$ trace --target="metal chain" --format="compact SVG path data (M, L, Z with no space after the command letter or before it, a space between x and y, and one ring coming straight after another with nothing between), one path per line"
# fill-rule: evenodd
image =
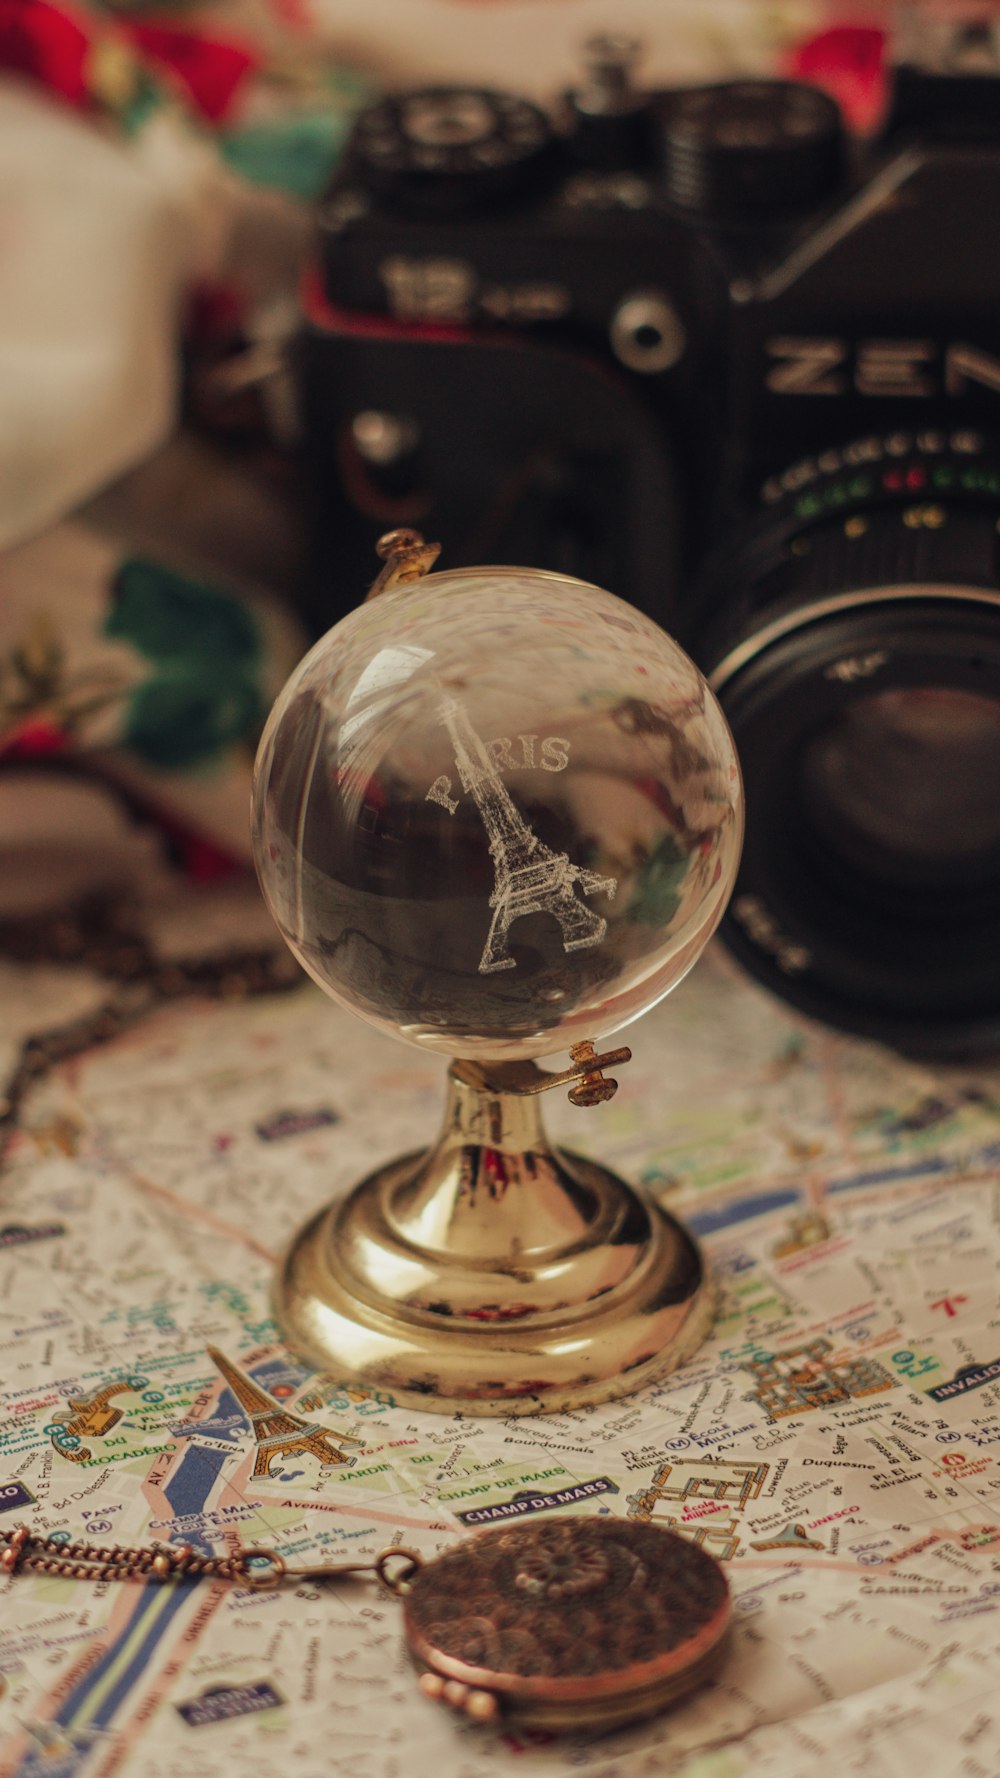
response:
M248 950L230 950L223 956L173 961L160 959L129 906L98 898L50 915L0 920L0 956L23 966L38 963L84 967L107 982L107 997L91 1013L26 1037L11 1076L0 1082L0 1153L17 1128L22 1104L35 1086L53 1068L119 1036L153 1012L188 995L226 1001L286 991L302 982L302 973L281 942Z
M370 1574L395 1595L403 1592L423 1561L417 1552L397 1546L384 1550L371 1562L314 1565L290 1570L279 1552L264 1548L240 1548L228 1556L205 1556L188 1544L136 1547L94 1544L84 1541L65 1543L57 1537L38 1534L23 1524L12 1531L0 1532L0 1570L11 1577L21 1569L77 1580L161 1583L209 1579L220 1580L259 1591L270 1591L285 1583L337 1579ZM402 1559L404 1567L396 1572L395 1564Z
M245 1578L246 1553L241 1551L235 1557L201 1556L188 1545L173 1547L159 1545L143 1548L98 1545L83 1541L66 1543L57 1538L36 1534L23 1525L1 1535L6 1546L0 1559L0 1568L9 1575L23 1568L67 1578L89 1579L96 1581L117 1580L164 1581L183 1578L217 1578L231 1581Z

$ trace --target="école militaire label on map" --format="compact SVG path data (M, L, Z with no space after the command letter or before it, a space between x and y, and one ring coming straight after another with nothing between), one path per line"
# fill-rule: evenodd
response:
M281 1706L286 1701L268 1681L235 1686L208 1688L196 1698L176 1705L177 1711L190 1727L199 1727Z
M497 1522L587 1500L597 1495L619 1492L618 1486L610 1477L599 1477L590 1481L547 1492L520 1491L507 1501L457 1511L455 1515L463 1524L471 1526Z

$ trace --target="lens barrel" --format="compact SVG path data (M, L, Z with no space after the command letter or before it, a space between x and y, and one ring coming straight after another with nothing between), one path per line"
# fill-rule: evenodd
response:
M808 1013L913 1053L943 1055L977 1051L1000 1042L1000 460L978 434L869 439L801 465L770 486L770 507L710 570L704 594L715 616L702 659L736 738L746 782L747 834L743 864L722 932L733 953L766 985Z

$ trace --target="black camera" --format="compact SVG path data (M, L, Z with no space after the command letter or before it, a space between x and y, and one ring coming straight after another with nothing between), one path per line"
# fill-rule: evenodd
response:
M626 596L684 641L714 685L735 733L747 781L748 837L742 873L724 928L731 950L766 983L806 1011L916 1051L950 1053L994 1042L1000 1030L1000 453L989 434L1000 427L1000 81L993 24L953 28L895 67L886 126L875 143L849 143L834 101L810 85L766 80L644 92L632 80L630 44L602 38L556 124L528 100L496 91L444 88L391 95L364 113L319 213L320 247L307 284L298 362L315 520L317 619L324 628L363 595L378 534L410 522L446 541L448 562L523 562L580 575Z

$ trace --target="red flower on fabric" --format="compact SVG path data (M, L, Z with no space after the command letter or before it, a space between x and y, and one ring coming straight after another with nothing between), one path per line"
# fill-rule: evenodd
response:
M22 721L4 735L0 735L0 759L7 761L41 759L66 752L70 744L70 736L54 722L43 716L32 716Z
M795 46L786 59L785 70L789 76L819 86L838 102L850 127L861 134L870 133L879 122L887 97L886 32L880 28L855 24L842 24L827 29Z
M245 78L260 66L259 58L246 47L230 42L213 40L175 26L125 20L124 24L133 46L140 56L167 70L181 83L194 107L210 122L220 122L226 117Z
M246 866L231 854L203 836L188 830L179 824L165 819L161 811L156 816L158 826L167 833L182 872L192 881L204 883L226 880L245 872Z
M104 53L115 51L172 85L203 118L216 124L227 117L246 78L262 65L259 56L245 45L213 38L167 23L121 17L112 23L50 0L0 0L0 67L32 78L77 108L95 108L102 105L100 66Z
M64 9L41 0L0 0L0 67L36 80L74 105L81 106L89 103L86 68L90 53L91 35L82 22Z

